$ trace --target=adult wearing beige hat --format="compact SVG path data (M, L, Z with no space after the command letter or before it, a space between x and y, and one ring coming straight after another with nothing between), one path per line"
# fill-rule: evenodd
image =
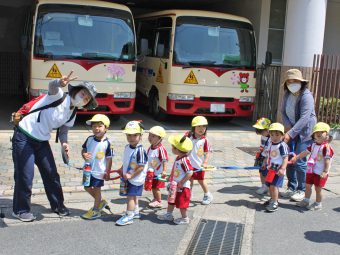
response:
M298 154L306 149L312 142L311 136L313 128L317 121L315 112L315 108L313 96L309 89L307 88L308 80L304 79L300 70L296 69L291 69L286 72L283 84L285 93L284 94L281 110L283 122L285 129L284 141L289 145L290 150ZM302 158L293 165L289 165L287 168L288 188L285 192L281 192L280 195L287 198L290 198L295 201L300 201L304 198L306 174L306 158Z

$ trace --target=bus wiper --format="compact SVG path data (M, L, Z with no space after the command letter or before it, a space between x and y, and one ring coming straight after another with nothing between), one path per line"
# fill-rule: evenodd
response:
M119 58L113 56L108 54L92 52L84 52L83 54L82 52L81 58L92 60L104 60L102 59L109 60L119 60Z
M56 57L57 56L53 55L53 53L49 52L46 53L41 56L44 57L44 62L51 61L56 59Z
M187 62L183 67L182 65L182 69L194 67L199 66L213 65L216 61L191 61Z

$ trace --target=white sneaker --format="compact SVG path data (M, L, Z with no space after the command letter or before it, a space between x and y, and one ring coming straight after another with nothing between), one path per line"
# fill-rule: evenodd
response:
M300 190L299 190L289 198L292 198L290 199L297 202L302 201L305 197L305 192Z
M204 205L208 205L212 202L213 198L212 194L210 193L209 192L207 196L206 194L203 198L202 203Z
M307 209L313 211L317 211L322 209L322 205L321 204L317 204L315 201L313 204L308 206Z
M284 198L291 198L295 193L296 192L292 190L288 188L289 189L284 190L286 191L280 192L279 191L280 196Z
M167 221L173 221L174 219L173 215L171 214L173 213L168 213L167 211L167 213L160 215L159 215L156 217L160 220Z
M189 221L189 217L185 217L187 218L176 218L178 219L174 220L174 223L178 225L189 224L190 220Z
M308 208L309 206L309 200L308 202L304 199L301 201L296 203L296 206L304 208Z
M258 189L256 191L257 194L262 195L266 194L268 191L268 187L267 186L263 186Z

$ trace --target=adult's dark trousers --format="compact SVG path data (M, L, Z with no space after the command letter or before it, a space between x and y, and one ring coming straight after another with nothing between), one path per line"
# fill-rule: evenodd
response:
M13 212L17 214L29 212L31 211L31 204L32 186L34 175L34 164L36 164L38 168L43 181L46 194L51 206L52 210L64 206L64 200L62 188L60 183L60 179L50 145L48 141L38 141L29 137L19 129L16 129L12 140L12 145L13 149L12 154L14 165L14 178L15 182L13 200Z

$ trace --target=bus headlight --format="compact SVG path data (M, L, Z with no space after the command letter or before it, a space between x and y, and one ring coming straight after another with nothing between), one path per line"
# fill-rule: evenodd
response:
M254 97L240 97L239 102L243 102L250 103L254 102Z
M30 95L34 97L37 97L41 95L42 94L48 94L48 90L40 89L30 89Z
M118 93L114 93L113 96L114 98L123 99L135 98L136 94L135 92L116 92Z
M193 101L195 97L194 95L186 94L177 94L169 93L168 96L170 100L178 100L189 101Z

